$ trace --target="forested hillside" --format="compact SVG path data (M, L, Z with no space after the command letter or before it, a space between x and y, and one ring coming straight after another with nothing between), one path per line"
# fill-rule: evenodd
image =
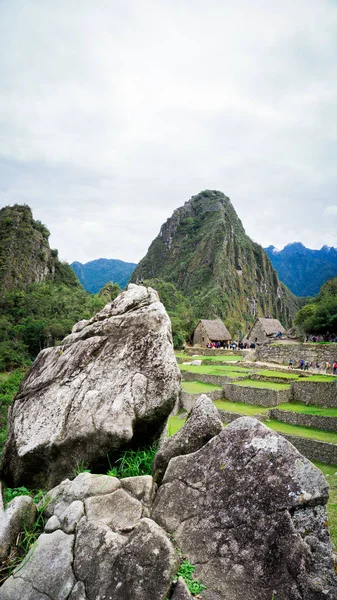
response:
M285 246L283 250L277 250L273 245L265 249L281 281L289 287L292 292L298 296L304 297L317 295L322 285L329 279L337 275L337 249L332 247L324 246L319 250L314 250L306 247L301 243L296 242Z
M97 293L106 283L110 282L117 283L122 289L126 286L134 270L137 265L134 263L128 263L120 260L100 258L83 264L79 262L75 262L71 263L71 266L84 288L91 293Z
M173 283L190 302L197 317L208 318L219 316L226 320L231 319L233 325L232 329L245 329L256 315L279 318L285 326L289 325L298 307L296 298L279 280L277 274L262 247L252 241L247 235L228 197L218 191L207 190L193 197L174 213L163 225L157 238L152 242L146 255L136 268L131 278L134 282L150 279L159 279Z
M300 331L306 334L322 335L327 339L337 339L337 277L327 281L322 287L317 297L303 307L297 314L295 320L295 324Z
M57 250L51 250L48 243L49 231L43 224L33 219L31 209L27 206L14 205L0 210L0 370L8 370L28 364L33 360L41 349L57 343L69 333L74 323L82 319L92 317L108 300L109 294L97 296L85 292L70 266L59 261Z

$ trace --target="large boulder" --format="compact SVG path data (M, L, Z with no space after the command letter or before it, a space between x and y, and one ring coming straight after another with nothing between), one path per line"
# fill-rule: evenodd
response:
M289 442L253 418L243 417L233 422L197 452L172 458L156 496L152 516L174 539L183 552L196 567L195 575L208 588L202 592L202 597L211 600L272 600L335 600L337 596L337 579L334 567L332 546L327 526L326 504L328 497L328 486L322 473L300 454Z
M113 477L87 474L80 474L74 481L66 480L49 492L45 515L48 519L45 530L22 563L0 588L0 600L96 600L100 599L121 600L163 600L169 597L173 579L178 567L178 556L166 532L155 522L147 517L149 498L152 494L153 482L149 476L135 478L134 486L129 479L119 480Z
M4 452L2 472L5 481L12 486L42 487L47 489L57 484L72 473L77 464L84 464L96 473L108 468L108 456L112 457L119 448L150 441L159 435L180 394L180 373L174 356L169 318L155 291L143 286L129 285L128 289L89 321L78 324L60 346L43 350L24 379L9 414L9 436Z
M188 454L196 451L206 444L210 439L218 434L223 428L218 412L212 401L204 394L198 398L189 414L183 427L171 437L164 441L155 456L153 467L154 478L157 483L160 483L171 458L176 456Z
M5 509L0 510L0 563L5 560L9 553L12 546L14 547L19 533L25 529L29 530L34 522L36 514L36 507L31 497L27 496L17 496L7 506Z

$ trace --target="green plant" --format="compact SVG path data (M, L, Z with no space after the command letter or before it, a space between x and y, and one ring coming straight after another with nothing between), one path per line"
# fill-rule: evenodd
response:
M116 461L116 466L112 467L109 459L110 468L107 474L111 476L120 477L118 478L132 477L152 474L152 465L157 449L157 444L153 444L152 446L144 449L133 450L129 449L124 451L120 457Z
M193 574L195 570L195 566L190 563L186 558L181 564L175 576L173 581L176 582L180 576L183 578L188 588L192 595L200 594L202 590L206 589L206 586L201 583L198 579L193 579Z
M77 465L73 468L73 473L74 477L75 477L82 473L90 473L91 471L90 469L86 468L86 467L84 459L83 459L80 461L76 460L75 464Z
M5 488L4 493L4 499L5 505L6 505L17 496L23 496L30 495L30 493L26 487L22 486L23 487L11 488Z

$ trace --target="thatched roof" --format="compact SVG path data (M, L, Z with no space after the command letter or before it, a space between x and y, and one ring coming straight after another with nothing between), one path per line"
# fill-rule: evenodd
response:
M280 332L282 333L286 333L284 328L278 319L266 318L257 318L257 321L259 321L266 335L271 335L276 334Z
M231 340L231 336L224 324L220 319L212 320L207 320L203 319L199 321L201 322L210 340L215 341L227 341Z

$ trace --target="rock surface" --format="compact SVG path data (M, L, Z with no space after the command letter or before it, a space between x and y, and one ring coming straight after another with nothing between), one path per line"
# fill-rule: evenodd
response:
M182 577L179 577L175 587L172 595L171 600L192 600L192 596L188 589L187 585Z
M122 487L123 483L116 478L83 473L71 482L66 480L49 493L50 501L44 513L49 517L45 530L50 531L55 527L54 532L42 534L26 559L0 589L0 600L101 600L162 600L169 596L173 577L178 567L178 558L175 550L165 531L154 521L142 516L143 508L148 511L149 494L153 488L150 477L138 477L133 487L127 479L123 485L131 488L137 499Z
M113 455L120 447L132 443L149 442L159 434L180 393L180 374L173 351L170 321L155 291L141 286L130 285L128 289L89 321L74 327L74 332L64 340L62 346L43 350L24 379L10 411L8 440L5 448L2 472L4 479L12 486L42 487L47 489L71 474L77 463L85 463L92 471L103 472L107 470L107 454Z
M328 486L323 475L288 442L255 419L244 417L233 422L197 452L171 459L156 497L152 516L174 539L183 552L196 567L195 575L208 587L202 593L202 597L211 600L269 600L273 597L282 600L334 600L337 596L337 579L333 564L333 553L328 531L325 505L328 497Z
M36 511L36 507L32 499L28 496L18 496L13 499L4 510L0 511L0 562L6 558L10 549L15 543L18 535L23 529L25 526L28 530L34 522Z
M162 444L155 457L153 468L154 478L157 483L160 483L170 460L175 456L188 454L197 451L209 441L213 437L220 433L223 428L218 412L213 403L204 393L196 401L184 425L176 434L169 438Z

